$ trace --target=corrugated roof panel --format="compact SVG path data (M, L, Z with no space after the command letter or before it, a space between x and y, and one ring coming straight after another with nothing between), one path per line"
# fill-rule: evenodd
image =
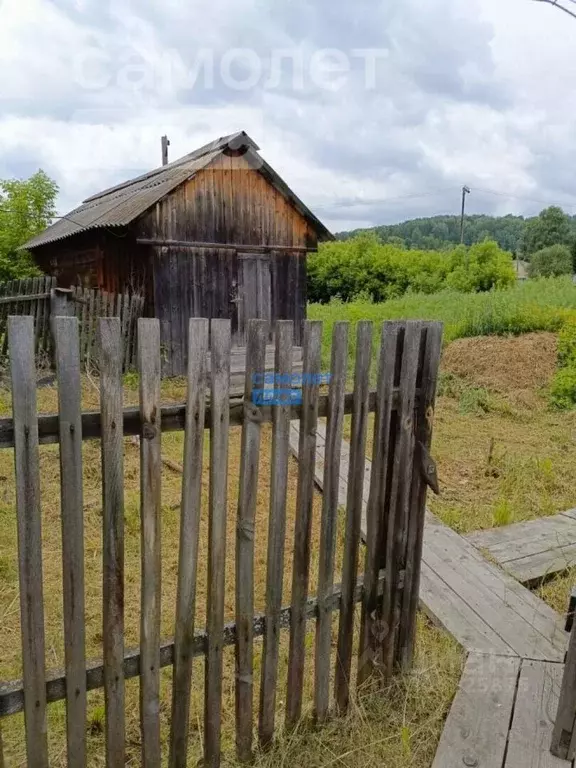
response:
M124 226L129 224L174 189L208 164L219 155L219 150L179 165L167 166L165 171L152 177L141 177L133 183L125 186L113 188L108 194L90 199L58 221L42 233L26 243L22 248L33 248L63 239L79 232L97 228Z

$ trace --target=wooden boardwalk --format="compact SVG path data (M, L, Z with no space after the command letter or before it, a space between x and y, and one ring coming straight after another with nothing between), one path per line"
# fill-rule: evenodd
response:
M471 533L466 537L475 547L484 551L516 579L524 584L533 584L548 576L550 576L576 565L576 510L572 509L554 516L536 519L499 528Z
M422 608L433 621L447 630L469 654L460 688L447 721L433 768L448 768L466 766L482 768L559 768L570 765L552 756L549 751L552 723L556 711L567 641L561 617L514 578L496 565L487 561L473 544L428 514L424 537L420 600ZM343 507L346 503L350 446L344 440L342 447L338 500ZM320 420L317 433L316 484L322 489L324 463L325 423ZM366 508L370 484L371 462L366 460L362 530L364 537L366 529ZM290 442L294 456L298 455L299 424L292 421Z

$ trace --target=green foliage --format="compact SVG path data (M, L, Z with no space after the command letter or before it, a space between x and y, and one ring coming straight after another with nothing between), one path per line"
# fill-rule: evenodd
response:
M531 255L529 266L529 273L530 277L540 276L545 277L553 277L572 273L572 256L571 249L565 245L557 244L540 249Z
M47 227L55 214L55 203L58 191L57 185L41 170L40 170L27 180L0 180L0 282L27 277L38 273L29 254L25 251L17 250L20 246Z
M549 400L552 407L562 410L572 408L576 403L576 366L571 365L559 369L556 373L551 384L549 394Z
M534 254L546 248L556 245L570 245L574 238L571 219L560 207L552 206L542 211L536 218L528 221L525 228L523 240L523 252L529 258Z
M482 291L505 287L514 283L515 275L510 255L501 250L496 243L487 241L468 248L461 246L448 252L406 250L393 245L380 243L374 234L367 233L345 242L334 242L322 244L317 252L308 261L308 293L310 301L325 303L337 296L344 301L351 301L359 296L366 297L377 303L396 298L410 292L425 294L433 294L447 288L465 292Z
M376 235L380 242L397 245L401 241L407 249L445 250L460 245L460 216L454 215L415 219L393 225L379 226L369 230L356 230L352 232L338 234L339 239L346 240L354 237L361 233L370 232ZM464 243L470 246L488 239L496 241L503 250L514 252L520 250L525 224L525 218L517 216L496 217L481 215L465 216Z

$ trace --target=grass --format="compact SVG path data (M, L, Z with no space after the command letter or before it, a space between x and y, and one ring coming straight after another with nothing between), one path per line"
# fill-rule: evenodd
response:
M421 617L418 628L416 665L413 673L397 679L384 694L360 693L354 700L351 715L316 731L311 725L313 625L307 639L307 673L305 677L305 718L296 733L286 734L282 729L287 667L288 633L281 634L279 685L277 701L279 735L273 750L257 756L257 766L296 765L357 767L384 764L397 768L430 766L443 721L459 679L462 656L457 644ZM60 509L59 504L59 462L57 445L40 448L43 527L43 569L47 669L62 667L64 662ZM0 637L0 680L21 677L18 584L13 451L0 451ZM88 441L83 445L87 656L91 660L102 656L101 489L99 444ZM125 442L125 646L136 647L139 641L140 562L139 449L129 438ZM173 636L179 532L180 474L164 467L162 497L162 638ZM263 428L259 494L257 499L255 557L255 608L258 613L264 609L271 444L270 425ZM234 618L235 528L241 429L233 428L230 437L230 458L225 609L226 621ZM234 765L234 648L227 648L224 653L223 746L225 765ZM102 690L88 693L88 741L90 766L102 765L104 738L104 704ZM203 695L203 660L195 662L191 712L192 731L188 764L197 765L202 749ZM138 707L138 680L129 680L126 685L127 737L127 765L140 765L140 741ZM65 766L65 705L62 701L48 706L50 765ZM285 604L290 593L297 473L297 463L290 461L284 586ZM25 765L22 715L17 715L2 722L6 756L11 766ZM161 714L163 750L167 751L171 695L171 670L162 670ZM315 591L319 547L320 495L314 499L312 534L311 593ZM164 433L162 456L181 464L183 449L183 433ZM205 561L198 575L196 628L204 627L207 578ZM208 444L206 440L200 552L207 551L207 470ZM57 408L57 390L50 387L38 390L39 412L54 412ZM163 384L163 402L184 400L184 381L174 380ZM83 409L98 408L98 391L86 379L83 391ZM343 547L343 518L341 514L337 539L336 582L340 578ZM125 404L137 402L137 380L129 376L125 383ZM10 413L10 394L0 389L0 415ZM261 641L256 641L255 700L257 706Z
M323 338L323 363L328 368L330 343L333 324L338 321L349 321L352 325L350 333L350 358L352 362L355 351L355 339L354 326L360 320L372 320L378 327L384 320L407 319L437 320L444 322L444 341L449 342L461 338L485 335L515 335L537 331L558 331L567 319L576 313L576 287L568 277L531 280L519 284L510 289L485 293L460 293L449 291L431 295L421 294L407 294L400 298L379 304L360 301L345 303L338 301L323 305L310 305L308 315L310 319L318 319L324 321ZM374 359L376 359L378 344L374 344Z

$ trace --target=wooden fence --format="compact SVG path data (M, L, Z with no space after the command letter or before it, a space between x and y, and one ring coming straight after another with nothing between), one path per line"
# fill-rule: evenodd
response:
M319 383L322 323L306 322L303 336L304 382L301 407L282 397L277 405L256 406L252 386L264 366L267 329L264 321L249 321L246 388L241 401L229 401L231 330L229 320L190 320L187 405L160 407L160 328L157 319L140 319L137 364L140 380L140 408L123 410L122 369L124 358L121 320L111 317L99 320L101 412L82 414L78 318L57 317L54 327L60 416L37 416L34 368L34 325L31 317L11 317L8 326L14 417L0 422L0 447L14 447L19 560L23 680L0 685L0 717L24 711L28 766L48 766L46 703L66 699L68 765L86 765L86 691L105 688L105 765L125 765L125 680L139 675L142 766L161 765L160 668L173 665L172 703L168 763L176 768L187 765L193 658L205 656L204 766L219 766L221 749L223 646L236 646L236 745L239 759L249 760L254 750L254 639L263 638L257 729L259 746L268 746L274 737L278 708L280 631L290 629L285 717L288 728L295 725L302 714L307 621L316 620L314 711L319 724L327 718L333 700L339 713L348 710L352 673L355 606L361 602L361 628L356 666L358 683L411 666L414 643L430 439L441 341L441 324L415 322L383 324L376 392L369 391L373 326L369 323L358 324L354 392L347 395L348 324L334 325L329 393L323 394ZM39 448L42 441L60 444L65 670L45 674ZM103 503L103 660L85 663L82 441L87 438L101 440ZM163 430L185 429L178 582L173 641L160 638L161 554L161 447ZM140 647L133 651L124 648L124 434L140 434L141 490L141 592ZM266 421L273 425L265 614L254 615L254 524L260 478L261 428ZM224 624L229 428L242 424L242 434L236 534L236 621ZM282 591L286 529L290 419L301 420L291 596L284 608ZM328 417L316 596L310 596L311 530L317 419ZM352 417L342 585L334 586L340 455L345 413ZM375 411L364 576L357 578L366 445L370 411ZM208 552L199 552L204 430L210 432ZM289 377L292 364L292 323L280 320L276 329L275 373ZM197 632L194 626L197 574L205 559L208 567L206 628ZM332 618L340 611L334 689L330 685ZM211 375L206 375L209 329L212 355Z
M47 363L53 363L53 344L50 317L56 314L76 316L79 322L80 350L80 365L89 368L97 363L97 322L100 317L120 317L124 347L124 371L135 365L137 320L142 316L144 301L142 295L114 294L92 289L73 287L67 290L57 289L55 277L44 276L35 278L11 281L0 285L0 360L6 356L8 344L8 317L12 315L28 315L34 318L36 355Z

